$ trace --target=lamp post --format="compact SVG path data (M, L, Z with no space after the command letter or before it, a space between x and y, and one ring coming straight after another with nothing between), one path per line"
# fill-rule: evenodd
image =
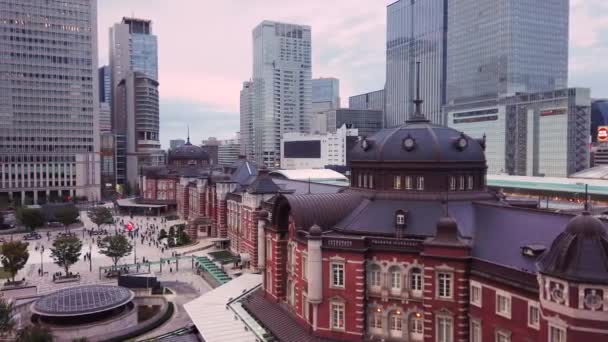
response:
M584 207L584 210L587 211L589 210L589 205L588 201L589 197L588 194L588 184L586 183L575 183L578 185L584 185L585 189Z
M44 246L41 244L39 244L40 248L40 262L41 276L45 275L44 274L43 265L43 260Z
M92 257L91 259L92 253L92 242L89 242L89 255L88 257L90 265L90 272L92 272Z

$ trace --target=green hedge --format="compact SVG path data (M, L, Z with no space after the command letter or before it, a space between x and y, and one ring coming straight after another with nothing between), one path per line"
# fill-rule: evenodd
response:
M151 331L157 328L163 324L171 318L175 310L173 302L168 302L168 306L167 310L163 316L155 322L148 326L143 326L124 335L105 340L103 342L120 342L135 338L146 333Z

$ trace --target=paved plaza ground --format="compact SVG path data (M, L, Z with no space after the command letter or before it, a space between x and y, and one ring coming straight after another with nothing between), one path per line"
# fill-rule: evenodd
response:
M51 249L54 238L65 231L61 228L51 229L42 229L37 231L42 235L42 239L29 241L29 259L25 267L17 275L17 279L26 278L28 285L37 285L39 294L51 293L60 289L79 285L102 284L116 284L118 280L105 278L102 271L100 276L100 267L112 266L112 260L104 255L100 254L97 244L97 236L90 236L88 230L97 228L88 218L85 212L81 212L82 227L71 229L83 242L82 255L90 252L92 257L90 263L81 256L80 260L70 268L70 272L80 275L80 281L58 284L53 282L53 273L58 272L64 272L63 268L55 264L51 257ZM211 286L200 276L194 273L192 269L192 262L188 259L163 263L162 270L159 265L151 265L151 271L155 273L164 286L172 290L173 294L167 295L167 299L174 302L176 310L171 320L144 336L148 338L170 332L188 325L191 321L183 308L184 304L211 290ZM119 264L132 264L136 261L140 264L144 258L153 262L158 261L162 258L169 258L175 253L190 255L202 256L215 249L211 248L200 251L201 247L212 244L211 242L203 240L194 245L180 248L164 249L155 245L160 228L168 231L171 226L185 222L177 220L163 222L160 217L128 216L129 215L117 216L119 223L116 227L105 225L101 228L107 230L109 234L115 234L116 230L121 231L125 226L119 222L133 222L138 229L140 236L130 240L135 244L135 252L120 260ZM150 233L142 245L141 234ZM23 234L14 234L11 239L21 239ZM140 272L147 272L149 267L141 267ZM42 277L39 270L44 270ZM9 235L4 238L10 241ZM233 270L225 270L232 274ZM50 231L50 237L46 236ZM41 254L42 246L44 250Z

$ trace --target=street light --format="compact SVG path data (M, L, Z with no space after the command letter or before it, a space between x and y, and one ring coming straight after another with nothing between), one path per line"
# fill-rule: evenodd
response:
M41 278L44 274L43 265L43 258L44 246L40 243L39 242L40 256L40 261L41 265L40 267L41 271L40 276L41 274Z
M589 205L588 201L589 197L588 194L588 184L586 183L582 183L578 182L580 183L576 183L576 185L584 185L585 187L585 193L584 206L584 210L587 211L589 210Z
M90 272L92 272L92 257L91 259L92 253L92 242L89 242L89 257L88 255L90 266Z

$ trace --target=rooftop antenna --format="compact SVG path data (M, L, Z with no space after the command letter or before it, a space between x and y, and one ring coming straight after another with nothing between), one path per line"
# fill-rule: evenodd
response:
M190 142L189 129L189 125L187 125L187 144L191 144Z

